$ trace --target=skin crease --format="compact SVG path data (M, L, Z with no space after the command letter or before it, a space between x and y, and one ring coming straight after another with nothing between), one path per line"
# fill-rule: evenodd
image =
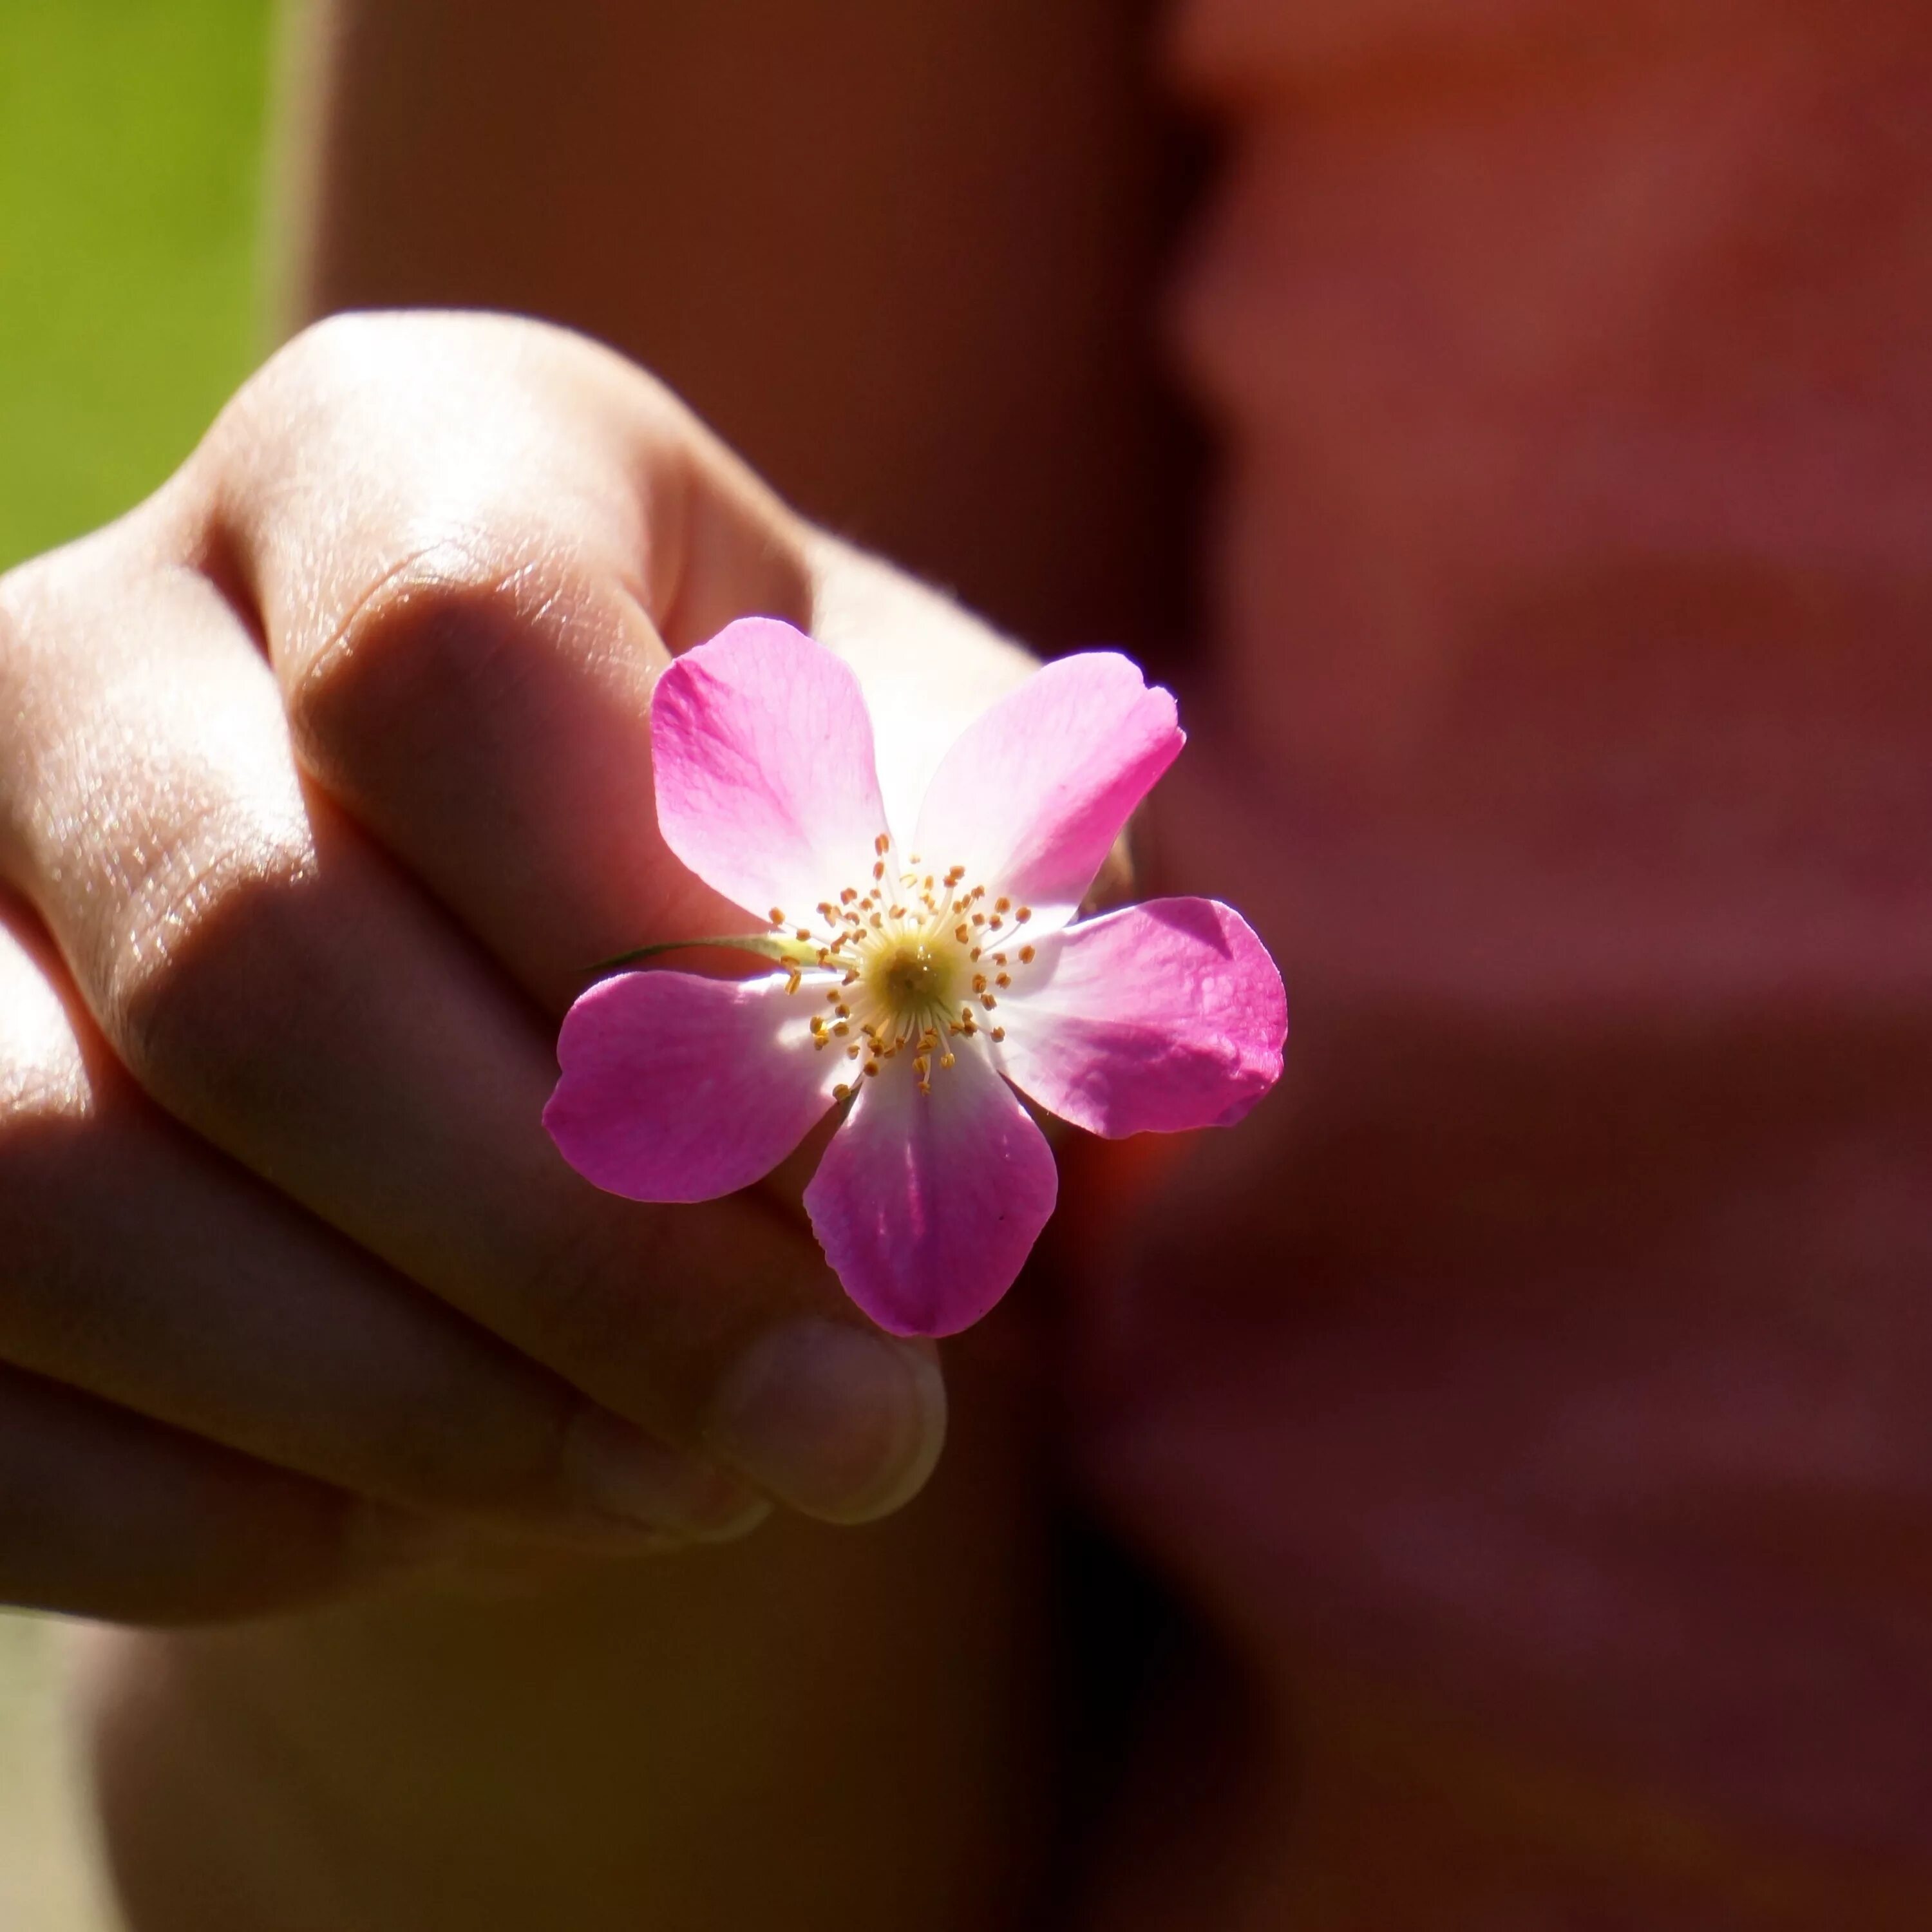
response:
M1060 1239L1075 1345L1064 1387L1088 1491L1202 1610L1220 1648L1175 1680L1144 1734L1087 1916L1100 1927L1912 1928L1927 1923L1924 1159L1922 472L1923 207L1925 31L1906 8L1755 10L1345 0L1269 10L1220 0L1183 15L1176 63L1244 131L1192 255L1177 314L1192 383L1228 431L1216 671L1148 835L1153 879L1240 905L1282 956L1298 1016L1287 1088L1241 1135L1069 1175ZM1190 506L1147 370L1094 350L1152 301L1168 147L1136 81L1148 22L1126 8L891 8L690 12L414 4L312 10L324 80L298 103L292 309L410 300L488 303L577 320L656 368L802 508L945 582L1040 643L1146 642L1176 610ZM839 1924L998 1923L1051 1780L1014 1713L1041 1691L1040 1562L1022 1289L952 1360L956 1441L925 1504L858 1539L792 1522L674 1569L533 1580L514 1597L424 1594L218 1636L97 1639L90 1691L110 1841L140 1930L286 1924L292 1898L317 1926L752 1923L811 1900Z
M932 1489L905 1516L853 1537L778 1516L744 1544L670 1563L586 1567L518 1552L467 1560L466 1578L287 1621L188 1636L97 1636L82 1660L110 1857L135 1924L219 1932L308 1917L317 1928L938 1924L981 1928L1018 1918L1056 1826L1039 1387L1045 1306L1022 1286L1001 1317L947 1355L958 1420ZM1078 16L862 6L800 42L774 9L767 92L800 121L800 203L758 242L784 336L745 342L742 269L709 248L731 215L698 194L744 194L748 173L705 134L742 104L746 20L717 38L624 12L545 13L536 36L514 15L382 8L311 22L337 55L295 122L321 124L310 178L314 245L290 270L299 309L422 298L562 312L662 365L783 489L860 537L952 582L996 560L980 602L1042 642L1078 641L1076 625L1142 647L1177 604L1178 557L1152 534L1173 525L1176 441L1154 387L1153 347L1093 358L1103 313L1148 314L1163 218L1151 195L1168 138L1140 90L1141 26L1095 7ZM840 546L809 538L813 609L775 607L841 641L909 743L991 696L1006 674L953 657L934 702L928 603ZM872 226L853 222L852 181L920 178L921 156L1008 180L1048 276L1010 273L1003 218L973 240L865 194ZM447 707L372 688L395 724L352 746L364 793L392 793L424 770L410 721ZM618 126L641 132L630 84L610 114L585 113L560 75L666 74L651 153L596 152ZM358 518L381 537L393 457L354 488L279 520L299 572L309 530ZM523 767L485 729L468 767L416 787L420 812L452 782L488 801ZM296 405L262 438L272 466L290 440L354 434L339 407ZM438 266L382 242L399 189L424 243L454 251ZM596 262L610 284L594 300L541 285L560 264ZM574 184L566 202L520 198L536 156ZM1034 112L1041 83L1087 108L1078 132ZM649 935L634 930L554 948L556 958L595 958ZM393 88L407 71L444 76L428 115ZM526 139L511 160L491 96L507 88ZM928 64L962 24L974 33L974 63ZM634 325L676 312L698 325L680 344ZM849 328L891 290L887 340ZM508 916L494 941L509 950L550 922ZM238 503L258 502L246 445L233 447ZM460 181L436 172L463 151L460 220L436 212ZM647 226L634 186L655 171L666 186ZM520 976L550 1005L554 968L532 958ZM530 46L578 49L565 67L532 68ZM1011 66L1014 32L1033 34L1038 59ZM923 100L904 88L908 62L933 77ZM557 207L586 225L555 248ZM955 177L931 185L943 206L968 191ZM513 814L519 844L549 820ZM808 392L816 420L787 413Z

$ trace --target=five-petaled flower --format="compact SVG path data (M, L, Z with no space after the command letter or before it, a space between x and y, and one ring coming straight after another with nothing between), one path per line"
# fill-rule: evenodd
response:
M832 652L776 620L745 619L674 662L656 686L651 736L659 824L669 849L698 877L764 925L742 942L776 962L762 976L730 980L663 969L626 972L593 986L570 1010L559 1042L562 1075L544 1120L565 1157L596 1185L640 1201L696 1202L731 1193L767 1174L833 1107L844 1113L804 1198L814 1232L849 1295L880 1326L900 1334L954 1333L983 1316L1012 1283L1055 1204L1052 1152L1012 1088L1076 1126L1107 1137L1232 1124L1277 1079L1287 1022L1282 979L1256 934L1228 908L1204 898L1163 898L1075 922L1076 914L1129 815L1183 745L1173 700L1118 654L1082 653L1048 664L970 723L940 762L912 825L890 823L880 795L872 722L856 676Z

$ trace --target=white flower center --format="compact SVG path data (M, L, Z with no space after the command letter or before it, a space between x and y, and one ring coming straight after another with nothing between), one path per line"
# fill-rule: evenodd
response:
M893 860L890 836L880 834L869 886L848 886L817 905L813 921L788 921L781 908L771 908L772 934L784 944L790 958L788 992L808 992L821 997L826 1010L812 1014L809 1030L818 1051L839 1050L854 1064L854 1080L834 1088L838 1098L849 1096L861 1076L875 1076L886 1061L908 1053L918 1091L930 1094L932 1072L954 1066L957 1041L986 1036L995 1045L1005 1039L1004 1027L990 1018L1036 954L1020 931L1032 917L1030 909L966 881L964 867L923 872L916 854L901 869Z

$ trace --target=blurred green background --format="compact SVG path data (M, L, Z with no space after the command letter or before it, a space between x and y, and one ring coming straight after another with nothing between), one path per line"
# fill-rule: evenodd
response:
M0 568L113 517L153 488L184 455L262 348L258 262L264 116L271 8L268 0L0 0Z
M0 568L113 518L150 491L181 460L264 347L260 272L263 135L271 28L270 0L0 0ZM6 1932L100 1932L110 1922L98 1892L57 1707L62 1627L42 1620L0 1616L0 1927Z

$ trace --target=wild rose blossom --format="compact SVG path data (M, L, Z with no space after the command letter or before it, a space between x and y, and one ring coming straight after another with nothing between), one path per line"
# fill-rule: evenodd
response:
M878 1324L898 1334L950 1334L981 1318L1010 1286L1055 1204L1054 1156L1013 1088L1062 1118L1105 1137L1233 1124L1279 1077L1287 1016L1282 979L1256 935L1234 910L1206 898L1162 898L1075 923L1075 914L1129 815L1183 746L1173 699L1117 653L1084 653L1049 664L970 724L941 760L912 826L891 824L880 795L872 722L856 675L831 652L777 620L744 619L675 661L656 686L651 736L659 826L672 853L764 929L718 942L764 953L777 970L740 981L661 969L626 972L593 986L570 1010L560 1038L560 1079L544 1118L565 1158L598 1186L640 1201L688 1203L729 1194L766 1175L833 1107L844 1114L803 1198L814 1232L848 1294Z

